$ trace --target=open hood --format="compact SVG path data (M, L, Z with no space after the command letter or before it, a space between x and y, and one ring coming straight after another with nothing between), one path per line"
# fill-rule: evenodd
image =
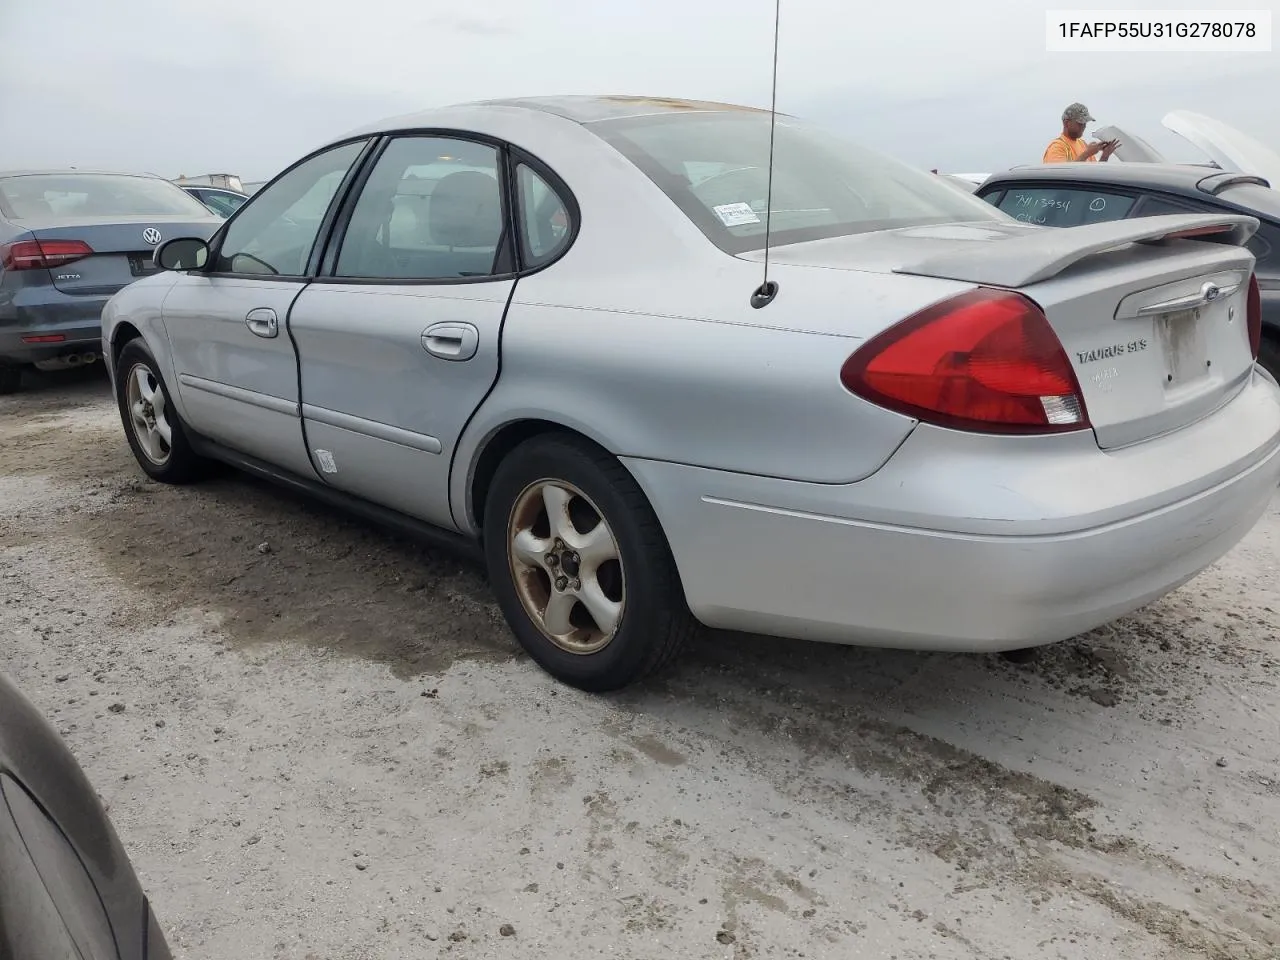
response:
M1230 126L1207 116L1184 110L1174 110L1162 118L1164 126L1193 144L1205 153L1224 170L1256 175L1266 178L1274 188L1280 188L1280 155L1276 151Z

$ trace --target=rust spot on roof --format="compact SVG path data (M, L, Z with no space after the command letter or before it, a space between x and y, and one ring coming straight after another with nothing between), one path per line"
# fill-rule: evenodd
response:
M655 107L673 110L732 110L750 112L769 112L761 108L719 102L663 97L654 97L623 95L604 95L598 99L609 102L622 103L639 107Z

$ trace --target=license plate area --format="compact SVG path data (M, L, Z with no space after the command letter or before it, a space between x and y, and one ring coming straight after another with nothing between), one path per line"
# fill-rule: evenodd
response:
M1201 319L1201 310L1197 308L1159 315L1154 320L1155 338L1160 345L1165 371L1165 385L1167 390L1175 390L1206 377L1209 370L1207 351Z
M147 276L159 272L153 261L154 252L148 251L139 253L129 254L128 257L131 274L135 277Z

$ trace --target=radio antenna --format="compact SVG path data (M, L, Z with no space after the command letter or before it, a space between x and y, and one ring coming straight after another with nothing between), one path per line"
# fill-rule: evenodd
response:
M769 279L769 265L772 207L772 191L776 121L780 10L781 0L775 0L775 17L773 43L772 84L770 111L769 146L765 219L765 236L763 282L753 293L750 301L752 307L759 309L771 303L777 295L779 284Z

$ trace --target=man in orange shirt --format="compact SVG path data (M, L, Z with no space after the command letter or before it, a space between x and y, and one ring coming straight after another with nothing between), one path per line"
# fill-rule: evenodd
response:
M1062 117L1063 133L1049 144L1043 155L1042 163L1075 162L1086 162L1107 161L1120 144L1116 141L1102 141L1086 144L1083 138L1086 125L1094 120L1086 106L1078 102L1070 105L1064 110Z

